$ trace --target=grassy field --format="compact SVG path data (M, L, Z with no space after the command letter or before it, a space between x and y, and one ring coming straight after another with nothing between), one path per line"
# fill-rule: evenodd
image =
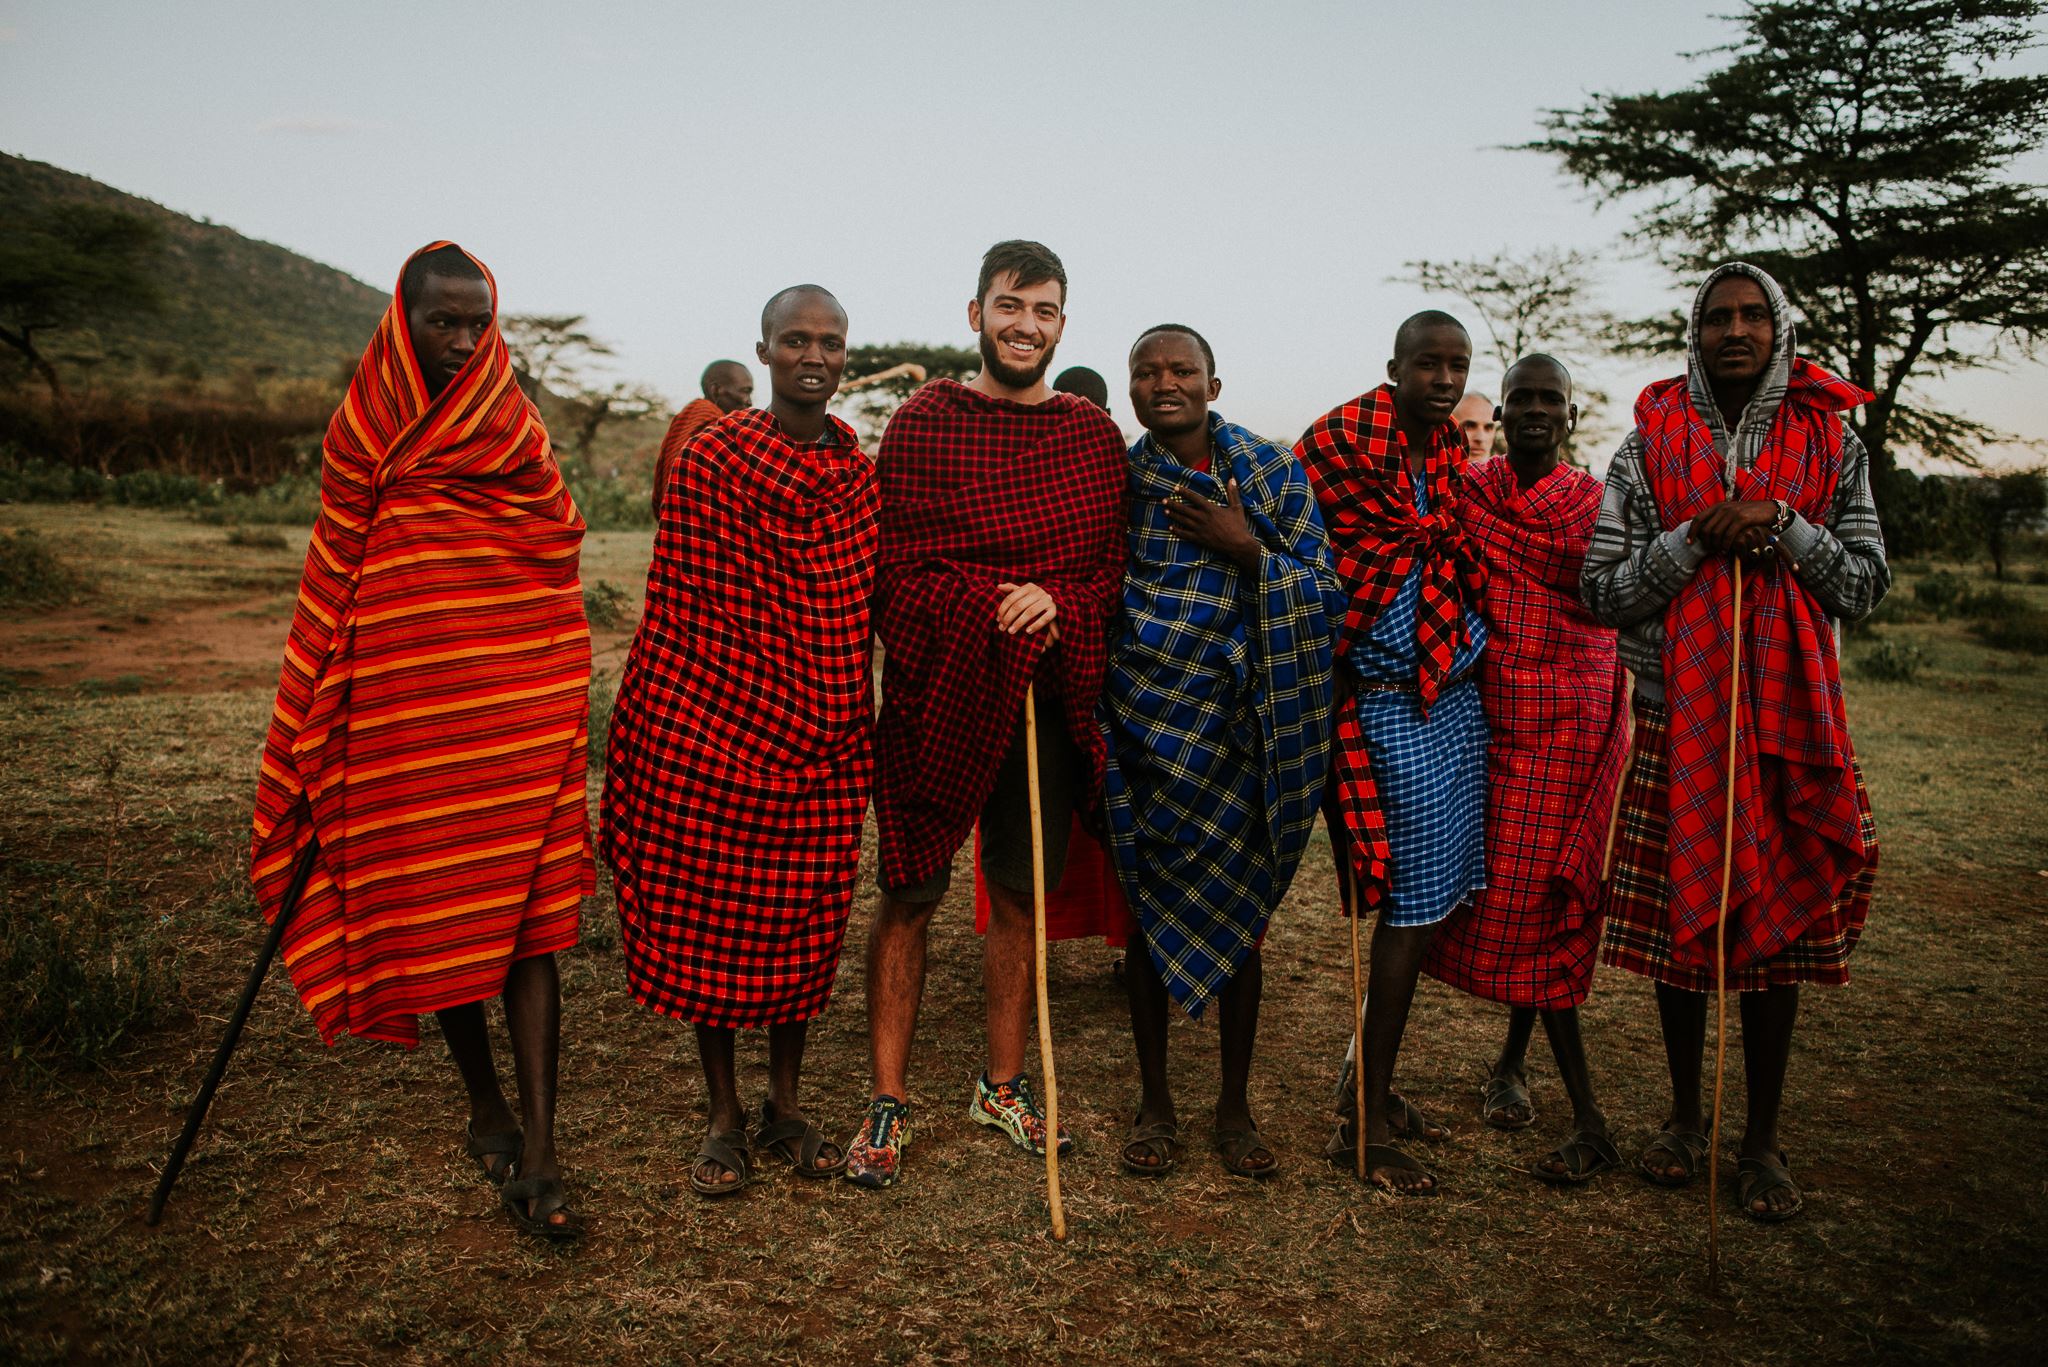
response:
M942 911L912 1077L919 1126L902 1186L883 1194L777 1174L733 1201L701 1203L683 1183L701 1129L702 1089L686 1033L625 996L614 913L602 891L566 964L561 1150L593 1234L573 1251L540 1249L518 1237L462 1153L461 1088L431 1029L418 1052L320 1043L280 971L271 980L162 1227L145 1228L141 1209L261 933L245 885L247 807L304 533L243 538L164 513L0 506L0 534L31 526L85 583L76 602L0 610L0 875L16 1052L0 1066L0 1358L10 1361L413 1361L1172 1362L1668 1360L1730 1362L2007 1361L2039 1351L2048 1250L2041 1039L2048 1024L2048 850L2039 801L2048 772L2048 678L2034 657L1985 648L1960 620L1893 621L1851 643L1852 662L1885 644L1922 652L1910 683L1850 678L1852 720L1884 843L1876 904L1849 988L1808 993L1792 1062L1785 1135L1809 1210L1778 1229L1724 1218L1725 1297L1704 1286L1704 1189L1671 1194L1623 1174L1559 1193L1525 1175L1567 1114L1541 1043L1534 1051L1537 1128L1503 1136L1478 1123L1477 1092L1503 1013L1429 983L1420 994L1401 1071L1406 1093L1454 1130L1432 1153L1444 1197L1402 1204L1321 1162L1333 1068L1347 1035L1349 961L1321 838L1272 930L1254 1105L1285 1166L1267 1185L1228 1179L1202 1146L1216 1071L1211 1029L1183 1021L1173 1031L1176 1094L1194 1141L1179 1171L1156 1183L1119 1176L1114 1155L1137 1093L1122 999L1100 944L1058 945L1051 966L1063 1109L1081 1148L1063 1167L1072 1239L1046 1238L1041 1170L963 1116L980 1057L979 962L963 891ZM1585 1015L1597 1086L1630 1155L1663 1119L1663 1062L1648 985L1604 969ZM866 1065L859 958L874 894L864 881L835 1003L812 1033L807 1103L843 1135L864 1103ZM591 538L585 574L639 592L647 534ZM55 946L84 965L71 1017L21 988ZM112 1047L70 1062L46 1042L108 1019L134 1027ZM631 618L598 636L599 669L617 670ZM745 1095L766 1089L759 1042L742 1047ZM2048 609L2048 588L2012 590Z

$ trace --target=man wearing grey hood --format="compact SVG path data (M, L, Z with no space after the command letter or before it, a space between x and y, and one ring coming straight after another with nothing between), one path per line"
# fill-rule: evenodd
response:
M1740 993L1748 1119L1739 1150L1738 1197L1745 1214L1770 1223L1795 1216L1804 1203L1778 1142L1778 1122L1800 983L1841 984L1866 917L1878 849L1870 808L1847 732L1838 660L1838 621L1861 619L1890 586L1864 448L1840 416L1872 396L1795 354L1792 309L1777 282L1757 267L1735 262L1716 269L1701 287L1691 315L1687 375L1649 385L1635 404L1635 428L1614 458L1582 579L1582 596L1595 615L1618 630L1621 657L1635 673L1635 733L1605 898L1605 961L1653 979L1674 1093L1669 1120L1637 1162L1647 1181L1683 1187L1711 1160L1700 1091L1708 993L1713 992L1728 798L1734 798L1732 867L1723 934L1727 987ZM1739 561L1742 678L1733 708L1728 694ZM1734 775L1729 776L1729 726L1736 727Z

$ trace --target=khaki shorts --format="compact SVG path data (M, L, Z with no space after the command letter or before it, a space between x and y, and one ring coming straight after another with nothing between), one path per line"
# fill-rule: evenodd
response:
M1018 727L979 818L981 834L980 866L985 879L1023 897L1031 894L1031 834L1025 730L1020 712ZM1038 699L1037 732L1045 875L1048 891L1058 888L1063 873L1078 788L1086 772L1083 757L1067 730L1057 694L1049 690ZM940 900L951 885L951 863L923 882L903 888L882 887L884 892L898 902L919 903Z

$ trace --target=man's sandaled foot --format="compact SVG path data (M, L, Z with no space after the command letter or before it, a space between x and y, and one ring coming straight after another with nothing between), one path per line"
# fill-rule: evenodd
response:
M1446 1139L1450 1133L1447 1127L1429 1120L1420 1110L1398 1093L1389 1093L1387 1122L1391 1133L1396 1140L1436 1142Z
M715 1198L735 1194L753 1179L753 1152L747 1130L742 1126L707 1137L689 1173L688 1182L692 1190L701 1196Z
M1535 1116L1532 1099L1525 1079L1501 1073L1493 1073L1482 1087L1481 1112L1484 1123L1498 1130L1513 1132L1528 1128L1533 1124Z
M1144 1177L1159 1177L1172 1170L1177 1164L1181 1146L1179 1127L1175 1122L1163 1121L1141 1124L1135 1120L1120 1154L1121 1168L1128 1174Z
M1740 1158L1738 1162L1737 1199L1744 1214L1761 1223L1778 1223L1791 1219L1803 1210L1803 1195L1790 1174L1788 1156L1781 1150L1774 1161L1766 1158Z
M1366 1151L1368 1182L1397 1196L1424 1198L1437 1196L1436 1177L1412 1157L1391 1145L1367 1144Z
M1620 1165L1620 1154L1608 1132L1582 1129L1532 1165L1531 1172L1538 1179L1554 1185L1578 1185Z
M1664 1187L1679 1188L1689 1185L1697 1176L1706 1158L1710 1142L1707 1135L1695 1130L1673 1130L1667 1126L1642 1152L1636 1161L1638 1172L1647 1181Z
M1252 1124L1241 1127L1218 1127L1212 1135L1212 1144L1218 1154L1223 1167L1232 1175L1262 1180L1272 1177L1279 1169L1277 1156Z
M877 1189L892 1186L900 1174L901 1156L911 1137L911 1110L908 1104L892 1096L872 1098L860 1129L846 1149L847 1158L843 1174L845 1179L860 1186Z
M484 1178L494 1186L501 1186L512 1174L518 1157L523 1150L523 1131L519 1129L493 1134L478 1135L470 1126L466 1131L466 1152L477 1164Z
M523 1232L560 1243L572 1242L584 1234L583 1218L569 1207L563 1182L558 1177L522 1178L515 1175L508 1178L500 1188L501 1201L508 1214Z
M789 1118L766 1123L764 1107L764 1122L753 1134L753 1143L761 1152L787 1162L799 1175L809 1178L825 1178L835 1176L845 1169L847 1159L843 1149L814 1124L804 1118Z

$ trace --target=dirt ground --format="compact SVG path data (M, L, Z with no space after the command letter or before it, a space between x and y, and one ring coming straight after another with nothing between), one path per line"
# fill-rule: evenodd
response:
M1182 1020L1173 1030L1173 1080L1191 1142L1179 1170L1156 1182L1120 1176L1114 1156L1137 1093L1124 1006L1103 945L1059 944L1050 963L1062 1106L1080 1149L1062 1168L1071 1239L1047 1238L1042 1170L963 1114L981 1058L979 964L963 877L940 916L912 1076L918 1126L901 1185L881 1194L778 1172L732 1201L700 1202L683 1183L702 1125L702 1086L687 1033L628 999L608 894L587 906L584 944L566 956L560 1147L592 1235L573 1251L537 1247L518 1236L462 1153L461 1088L431 1028L419 1051L320 1042L280 971L272 976L162 1226L144 1227L142 1208L261 934L245 885L247 807L305 534L249 545L171 514L0 506L0 531L30 525L95 582L85 603L0 619L0 871L18 882L104 865L166 931L180 974L173 1018L90 1071L0 1060L0 1359L174 1362L569 1360L593 1362L1439 1362L1444 1361L2001 1362L2039 1355L2044 1313L2048 852L2040 805L2048 764L2048 684L2032 658L1984 649L1956 622L1890 624L1879 638L1921 645L1930 663L1913 684L1850 683L1852 725L1876 804L1883 854L1876 903L1848 988L1806 993L1792 1061L1784 1136L1808 1201L1803 1218L1773 1229L1724 1213L1725 1295L1710 1296L1704 1277L1705 1190L1660 1191L1625 1173L1559 1192L1526 1175L1568 1115L1540 1036L1531 1056L1538 1124L1519 1136L1485 1129L1475 1104L1504 1014L1429 982L1420 993L1400 1071L1404 1091L1454 1132L1427 1154L1444 1183L1440 1200L1397 1202L1321 1161L1334 1069L1348 1033L1348 943L1321 834L1271 932L1254 1104L1284 1170L1263 1185L1227 1177L1203 1146L1216 1074L1211 1028ZM1647 984L1603 968L1584 1016L1597 1088L1630 1156L1664 1117L1664 1062ZM842 1136L866 1097L860 951L872 906L872 845L834 1004L813 1029L805 1101ZM593 535L584 574L640 592L647 534ZM631 621L598 635L599 670L617 670ZM1742 1114L1738 1037L1730 1041L1729 1144ZM764 1051L742 1043L744 1094L765 1089Z

